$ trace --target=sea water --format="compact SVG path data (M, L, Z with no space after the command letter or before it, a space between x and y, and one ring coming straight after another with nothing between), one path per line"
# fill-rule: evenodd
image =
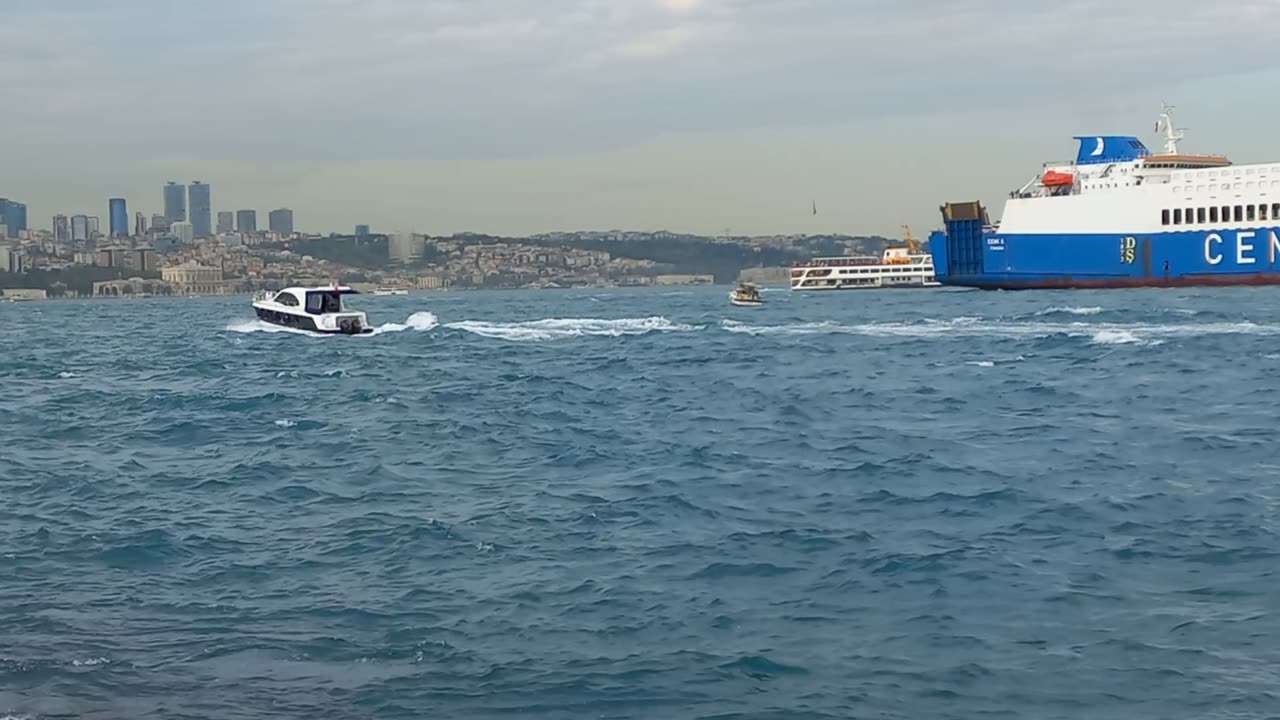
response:
M1280 714L1279 521L1280 289L993 292L948 290L764 294L764 308L732 308L721 288L453 293L354 298L379 331L366 337L315 336L259 324L244 298L0 303L0 718L74 718L1264 718Z

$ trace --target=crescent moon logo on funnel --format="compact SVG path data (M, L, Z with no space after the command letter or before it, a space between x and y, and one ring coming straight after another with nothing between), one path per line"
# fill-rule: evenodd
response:
M1097 137L1096 140L1097 142L1096 147L1091 154L1091 156L1100 156L1103 152L1105 143L1103 137Z

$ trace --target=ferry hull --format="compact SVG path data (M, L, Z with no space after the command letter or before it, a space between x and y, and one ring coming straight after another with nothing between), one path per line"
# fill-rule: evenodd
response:
M985 210L977 202L943 206L945 229L929 236L937 280L944 285L990 289L1094 289L1150 287L1249 286L1280 284L1280 224L1272 222L1262 226L1152 233L1042 234L1008 234L987 228Z

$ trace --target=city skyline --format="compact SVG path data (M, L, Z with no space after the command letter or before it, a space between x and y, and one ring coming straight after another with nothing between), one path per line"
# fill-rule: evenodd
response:
M348 228L367 221L389 232L530 234L549 230L629 228L705 233L894 232L904 221L923 231L938 225L937 205L947 200L980 199L992 206L1049 161L1074 155L1073 134L1104 132L1134 133L1155 144L1150 130L1162 100L1176 104L1189 151L1223 152L1240 162L1276 159L1265 124L1276 101L1256 90L1280 81L1280 62L1262 44L1217 51L1228 40L1280 19L1280 6L1250 0L1208 6L1183 0L1136 0L1101 12L1095 2L1076 0L1041 6L989 0L954 6L928 0L909 6L863 0L615 0L525 4L508 1L383 0L368 4L259 0L176 7L153 0L131 0L111 6L15 0L0 31L0 58L25 69L6 95L12 150L0 170L0 194L24 200L33 218L98 206L106 194L150 210L154 178L200 178L217 187L216 208L268 210L256 198L296 209L308 229ZM123 76L166 112L140 112L118 84ZM91 152L96 161L70 175L46 159ZM271 123L255 113L225 112L231 102L272 106ZM1130 41L1136 25L1167 40L1152 47ZM199 94L170 81L176 72L201 79ZM335 96L360 113L329 112ZM1052 49L1067 47L1077 60L1066 66ZM222 29L195 39L186 30L195 26ZM1247 113L1220 111L1232 102L1249 103ZM69 37L44 31L47 27L68 28ZM997 29L1005 43L985 42Z
M163 185L160 203L165 212L152 215L152 224L161 219L167 224L189 222L196 237L208 237L220 232L246 232L228 223L225 227L220 223L242 213L256 220L257 208L218 211L219 227L212 225L211 183L195 181L188 185L175 181L168 181ZM0 196L0 224L11 230L9 237L17 237L18 228L30 231L51 231L55 238L59 238L59 218L65 223L69 217L82 217L97 219L97 215L88 213L70 213L66 210L55 211L48 225L32 219L26 204L16 199L10 200ZM106 202L106 215L108 219L109 237L145 235L147 227L146 213L138 209L134 215L134 224L129 224L129 200L125 197L107 197ZM289 208L274 208L267 211L268 216L280 219L270 232L293 233L293 210ZM21 217L20 227L4 220ZM258 232L254 226L249 232ZM275 229L286 227L287 231Z

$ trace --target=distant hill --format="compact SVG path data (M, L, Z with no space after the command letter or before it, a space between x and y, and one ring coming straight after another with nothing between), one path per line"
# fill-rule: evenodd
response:
M879 253L891 240L878 236L814 235L810 236L716 237L664 232L584 231L545 234L528 237L510 237L471 233L428 239L427 250L420 264L426 266L438 260L432 241L449 241L468 245L520 244L549 248L565 248L609 253L612 257L650 261L657 264L661 272L683 274L711 274L721 283L734 282L745 268L779 267L814 257L860 253ZM385 234L360 237L331 235L327 237L303 237L278 246L282 249L359 268L378 270L389 268L389 238Z

